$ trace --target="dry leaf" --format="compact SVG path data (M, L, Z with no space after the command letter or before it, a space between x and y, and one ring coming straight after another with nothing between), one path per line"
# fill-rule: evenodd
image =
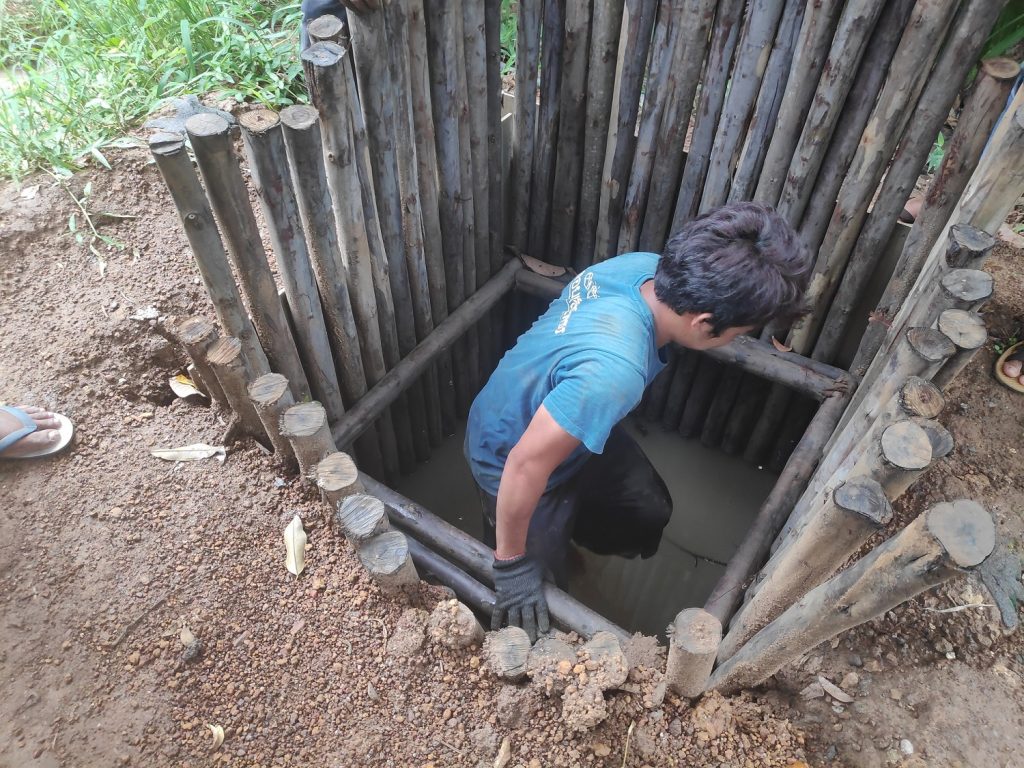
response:
M193 380L189 377L183 374L179 374L169 379L169 385L173 392L180 398L185 398L197 395L203 397L207 396L197 388Z
M854 701L852 697L826 678L822 676L818 676L818 681L824 692L837 701L848 704Z
M150 450L152 456L169 461L194 461L215 458L222 463L226 457L226 452L224 446L215 446L199 443L177 448L159 448Z
M223 743L225 738L224 730L222 726L218 725L207 724L207 728L209 728L213 737L213 742L210 751L213 752L219 749Z
M511 746L509 737L507 735L502 742L494 763L494 768L503 768L511 760Z
M193 633L187 625L183 623L182 624L179 636L181 642L184 646L188 646L195 641L195 637Z
M780 341L774 336L772 336L771 339L773 345L778 351L783 352L788 352L792 351L792 347L787 345Z
M286 566L289 572L298 577L304 569L304 554L307 537L302 525L302 521L296 514L284 531L284 537L286 549Z

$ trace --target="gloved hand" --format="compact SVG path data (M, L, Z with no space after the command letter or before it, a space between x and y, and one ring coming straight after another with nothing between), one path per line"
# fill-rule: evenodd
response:
M543 566L526 553L515 558L507 560L495 559L493 564L496 598L491 621L491 630L498 630L506 618L508 626L519 626L527 632L531 642L536 641L538 630L542 633L549 631L549 618L547 604L543 592Z

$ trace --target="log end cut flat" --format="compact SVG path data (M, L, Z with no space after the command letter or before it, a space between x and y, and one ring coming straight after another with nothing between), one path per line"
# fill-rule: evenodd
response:
M354 461L348 454L341 452L334 452L325 457L316 467L315 475L318 486L335 504L345 496L347 491L358 492L363 489L358 476L358 469Z
M900 405L907 414L933 420L940 414L945 406L945 399L940 389L928 380L915 376L910 376L900 390Z
M956 351L954 345L946 335L938 330L920 327L910 328L906 335L911 346L920 357L928 362L939 363L951 357Z
M995 545L995 527L991 516L983 506L971 500L957 500L938 504L927 513L926 524L929 531L943 546L955 564L963 568L971 568L983 562L991 553Z
M932 459L931 443L926 432L917 424L910 420L904 420L888 426L881 435L881 454L887 462L898 469L909 471L926 468Z
M986 326L980 316L975 313L957 309L943 311L938 320L938 330L948 338L950 342L960 349L973 350L980 348L986 341L988 337Z
M280 122L278 114L268 109L254 109L241 114L238 118L239 125L246 131L258 135L272 129L277 126Z
M401 532L389 530L374 537L363 543L358 550L359 560L375 580L383 586L397 587L418 582L418 576L409 554L408 542Z
M210 363L215 366L220 366L229 365L240 358L241 350L241 345L239 340L234 337L223 337L214 343L209 349L207 353L207 358Z
M311 41L332 41L340 39L344 33L345 25L339 18L332 14L326 14L311 21L307 26L307 33Z
M972 269L954 269L942 276L941 284L944 291L959 302L970 304L986 300L991 297L993 291L994 283L992 276L984 271Z
M201 343L212 336L216 330L213 323L202 317L189 317L184 320L177 326L176 334L181 343L188 346Z
M210 113L201 113L188 118L185 124L186 130L190 136L201 138L215 136L228 133L230 126L227 120L219 115Z
M281 434L290 438L311 436L327 426L327 417L325 409L319 402L313 401L294 405L284 412L281 418Z
M890 523L893 514L892 508L880 484L875 480L869 477L856 477L842 484L834 490L833 498L836 505L845 510L856 513L872 522L876 526L880 527Z
M499 631L487 633L483 647L483 654L486 665L497 677L511 681L521 680L526 674L528 660L530 649L530 641L526 631L518 627L507 627Z
M289 392L289 385L286 377L277 373L268 373L259 377L249 385L248 392L251 400L259 406L267 406L277 402Z
M361 542L388 530L388 521L385 505L380 500L366 494L354 494L344 499L339 506L335 519L341 529L349 540L355 542Z
M301 53L301 57L302 61L313 67L329 67L335 64L342 58L345 53L345 48L331 41L322 41L313 44Z
M279 117L282 124L287 128L293 130L305 130L315 125L319 120L319 115L315 108L309 105L292 105L282 110Z

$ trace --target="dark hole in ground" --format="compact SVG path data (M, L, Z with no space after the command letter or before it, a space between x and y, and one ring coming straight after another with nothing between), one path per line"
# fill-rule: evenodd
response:
M570 594L627 630L664 637L665 628L682 608L702 606L729 560L776 480L776 475L748 464L741 459L703 446L699 440L687 439L631 416L625 423L666 482L673 497L673 514L656 555L646 560L599 556L575 546L571 555ZM462 454L462 430L438 447L431 460L397 483L394 489L475 537L481 536L481 515L474 482Z

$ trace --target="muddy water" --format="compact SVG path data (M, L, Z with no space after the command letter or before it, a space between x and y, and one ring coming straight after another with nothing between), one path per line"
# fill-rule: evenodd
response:
M654 425L627 423L628 427L666 482L673 498L673 514L657 553L647 560L600 556L578 548L571 554L570 594L628 630L664 636L665 628L681 608L702 605L774 483L775 476L717 451L707 449L696 440L685 440ZM403 479L395 489L475 537L481 534L480 514L474 482L462 455L462 433L437 448L431 461Z

